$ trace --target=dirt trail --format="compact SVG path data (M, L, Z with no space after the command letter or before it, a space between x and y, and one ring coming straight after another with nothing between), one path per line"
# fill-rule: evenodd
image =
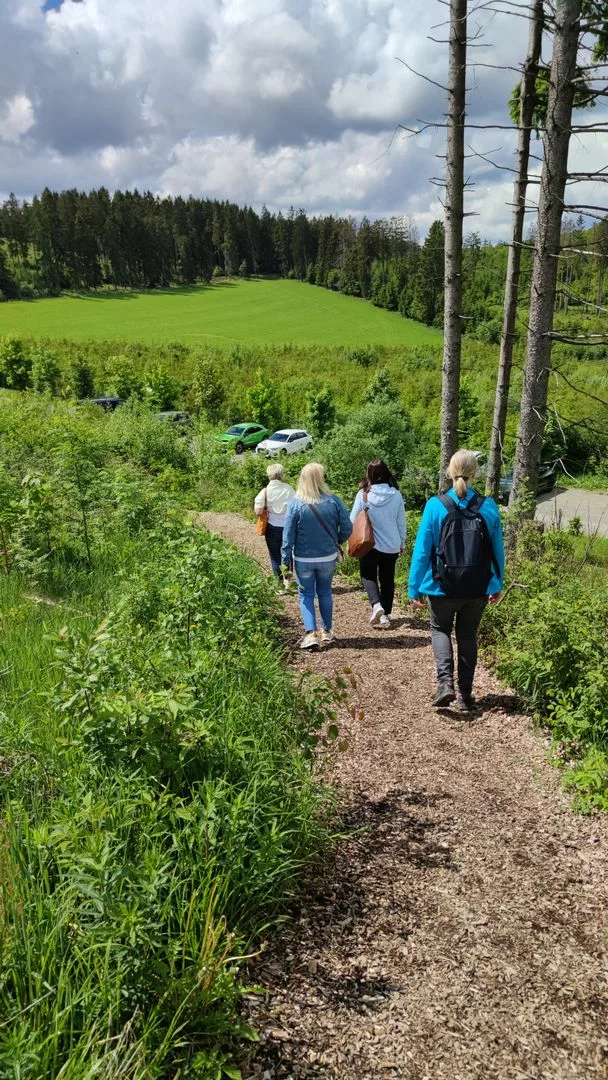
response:
M357 830L327 868L326 877L312 885L299 916L274 942L254 974L267 992L250 998L252 1019L262 1033L262 1043L248 1077L348 1080L604 1080L608 1075L608 989L606 903L608 896L608 821L576 817L560 788L558 773L546 763L546 743L486 671L479 672L476 689L484 713L471 722L450 711L435 712L428 704L434 681L428 630L401 614L389 632L371 630L360 590L338 584L335 608L336 645L313 655L294 653L294 663L328 675L348 665L361 677L360 696L366 719L350 732L351 750L339 760L347 824ZM203 523L267 564L265 544L237 514L202 514ZM287 633L294 644L302 632L295 598L286 600Z

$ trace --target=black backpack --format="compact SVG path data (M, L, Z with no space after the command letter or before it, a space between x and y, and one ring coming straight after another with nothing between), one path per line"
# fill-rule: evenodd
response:
M485 498L476 493L464 510L448 495L437 496L448 512L442 523L437 547L434 552L433 565L433 577L440 585L446 596L453 598L477 598L485 595L496 563L490 535L486 521L479 511Z

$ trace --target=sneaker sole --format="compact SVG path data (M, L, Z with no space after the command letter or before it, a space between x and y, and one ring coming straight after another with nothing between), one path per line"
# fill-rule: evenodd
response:
M375 626L378 624L382 616L385 612L381 608L370 620L370 625Z

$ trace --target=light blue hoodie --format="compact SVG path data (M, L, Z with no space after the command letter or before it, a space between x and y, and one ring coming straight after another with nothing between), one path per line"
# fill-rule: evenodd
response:
M374 536L374 549L383 553L397 554L404 547L406 535L406 518L403 498L399 490L385 483L371 485L368 494L369 518ZM353 523L364 506L363 491L359 489L350 516Z

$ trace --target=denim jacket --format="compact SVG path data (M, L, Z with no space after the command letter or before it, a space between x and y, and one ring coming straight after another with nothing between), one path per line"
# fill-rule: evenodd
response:
M329 532L318 521L310 505L296 498L288 506L284 529L281 556L283 564L290 565L293 558L303 560L325 559L329 556L337 553L337 544L346 541L352 532L352 526L348 512L338 496L331 494L320 497L320 501L314 504L314 508L326 524Z

